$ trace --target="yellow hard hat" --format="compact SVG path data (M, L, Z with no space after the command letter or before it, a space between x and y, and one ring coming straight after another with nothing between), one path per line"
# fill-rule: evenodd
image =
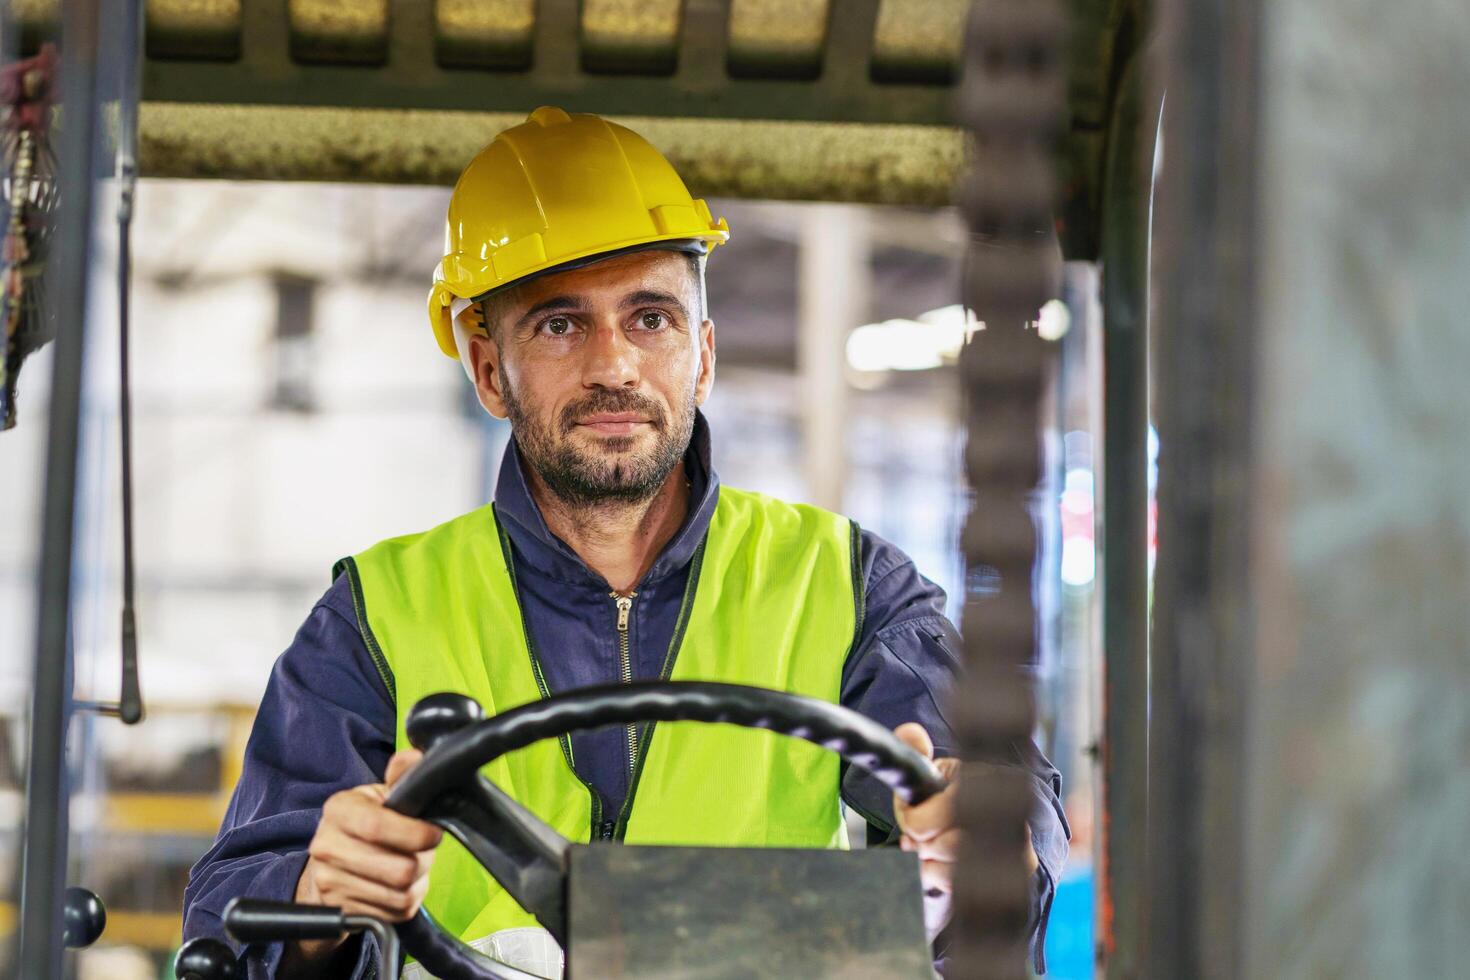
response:
M591 114L570 115L555 106L535 109L524 123L503 131L470 162L454 188L448 209L445 254L436 270L428 304L430 321L442 352L458 359L455 329L456 308L530 276L602 254L664 242L687 242L707 250L729 239L725 219L713 219L705 201L693 198L671 164L648 141L625 127Z

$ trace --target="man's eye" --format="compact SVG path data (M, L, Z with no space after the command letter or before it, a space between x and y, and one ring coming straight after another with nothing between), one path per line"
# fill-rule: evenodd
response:
M568 318L559 316L550 318L543 322L542 326L544 331L555 336L563 336L570 331L572 325Z
M667 320L663 314L651 311L641 314L641 323L644 328L652 330L659 330L667 324Z

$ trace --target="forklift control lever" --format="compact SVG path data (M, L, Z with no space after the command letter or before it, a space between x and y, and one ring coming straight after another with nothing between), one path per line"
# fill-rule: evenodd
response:
M345 933L364 931L372 933L378 941L382 966L378 974L385 980L397 980L399 973L399 939L393 929L377 919L365 916L345 915L341 908L237 897L226 906L223 915L225 929L233 939L242 944L261 942L333 939ZM176 980L243 980L245 974L236 956L227 945L214 939L198 938L184 945L176 956L174 966Z

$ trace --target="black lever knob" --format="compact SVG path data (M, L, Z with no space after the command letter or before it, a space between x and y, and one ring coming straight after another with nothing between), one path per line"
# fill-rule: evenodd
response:
M106 924L106 911L104 905L95 893L81 887L69 887L65 893L63 907L63 940L68 948L77 949L89 946L101 936Z
M469 725L484 719L484 710L474 699L461 694L444 692L427 696L419 701L411 710L405 724L410 743L416 748L427 751L444 738L457 732Z
M176 980L246 980L236 956L229 946L219 940L208 938L198 938L187 943L178 951L174 963L174 973Z

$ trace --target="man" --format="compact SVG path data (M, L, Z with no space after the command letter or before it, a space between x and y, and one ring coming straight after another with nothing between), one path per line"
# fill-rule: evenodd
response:
M446 252L430 298L430 319L442 351L461 360L485 410L513 426L494 503L423 534L390 540L338 564L336 580L276 665L247 750L244 769L217 842L193 870L185 901L185 935L220 934L222 908L239 894L320 903L400 922L424 903L447 930L508 962L555 976L560 954L536 923L459 848L439 846L439 830L385 809L386 789L418 760L404 737L404 716L421 696L447 689L472 695L493 714L549 694L592 684L664 677L742 682L837 701L884 723L955 778L954 737L943 712L957 669L958 638L942 613L943 595L894 547L837 515L721 486L709 463L710 432L698 410L714 383L715 331L704 309L704 256L729 236L653 147L625 127L545 107L498 137L465 169L450 203ZM873 843L894 841L918 854L935 924L944 919L956 845L952 789L917 808L899 805L884 786L809 745L767 733L688 725L601 730L531 747L496 762L488 774L568 837L662 843L839 846L846 840L838 797L865 817ZM1031 826L1036 954L1067 845L1055 771L1028 742L1012 761L1032 771L1038 800ZM356 940L252 946L241 952L252 977L363 976L373 951Z

